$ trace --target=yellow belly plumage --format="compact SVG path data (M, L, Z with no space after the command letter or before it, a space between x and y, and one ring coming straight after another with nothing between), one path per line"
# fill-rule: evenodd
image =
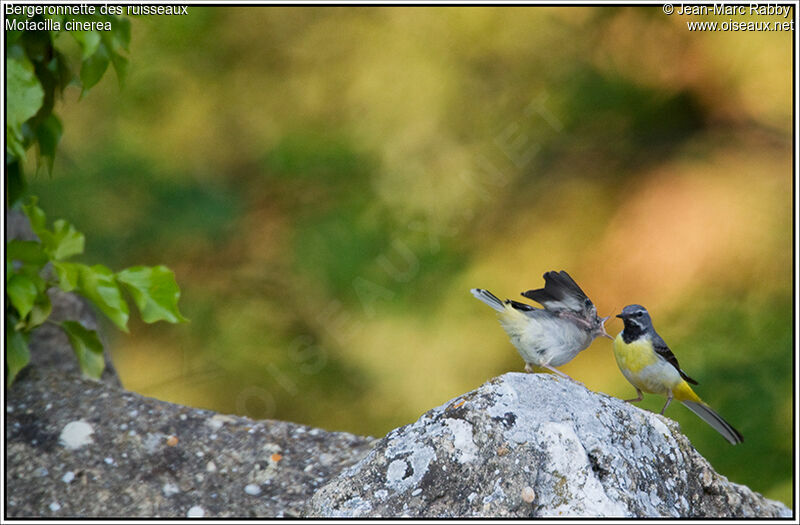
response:
M641 340L632 341L631 343L625 343L620 332L614 342L614 351L617 363L621 370L637 374L645 368L658 362L658 357L649 341Z
M671 391L675 399L680 401L685 400L699 401L699 399L688 384L681 377L678 371L668 362L654 351L652 344L649 339L641 338L630 343L625 343L620 332L614 342L614 352L617 363L623 374L630 383L643 392L659 394L666 394Z

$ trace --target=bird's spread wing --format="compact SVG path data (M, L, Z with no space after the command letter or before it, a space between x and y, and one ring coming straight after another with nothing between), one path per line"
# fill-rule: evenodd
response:
M698 384L695 380L691 378L681 370L677 359L673 352L669 348L663 339L655 333L652 341L655 352L668 361L679 373L682 378L689 383L696 385Z
M565 271L556 272L551 271L544 274L545 288L523 292L521 295L539 303L549 311L556 312L572 311L578 313L584 313L588 305L592 304L584 292Z
M508 298L504 303L510 304L514 309L522 311L529 311L537 309L530 305L512 300Z

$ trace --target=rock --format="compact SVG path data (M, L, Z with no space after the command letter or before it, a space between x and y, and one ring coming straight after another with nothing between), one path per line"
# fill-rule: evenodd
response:
M30 241L34 240L38 240L38 238L33 232L29 222L25 214L18 210L6 208L6 232L8 239L17 239Z
M717 474L682 435L676 422L605 395L596 394L573 382L545 374L508 373L423 415L417 422L391 431L361 460L315 493L309 512L312 516L358 517L365 516L459 517L480 516L535 517L569 516L626 517L792 517L791 510Z
M278 421L259 421L195 409L147 398L112 386L58 370L30 367L25 378L15 383L7 393L6 412L7 461L6 466L6 511L9 518L38 517L152 517L297 516L305 513L307 504L316 489L364 456L374 443L374 439ZM323 454L329 459L324 465L319 459Z

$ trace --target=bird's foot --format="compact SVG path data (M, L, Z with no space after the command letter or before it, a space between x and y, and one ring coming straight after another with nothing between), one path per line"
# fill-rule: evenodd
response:
M643 392L638 388L636 388L637 394L637 398L628 399L623 401L629 403L633 403L638 402L643 400Z

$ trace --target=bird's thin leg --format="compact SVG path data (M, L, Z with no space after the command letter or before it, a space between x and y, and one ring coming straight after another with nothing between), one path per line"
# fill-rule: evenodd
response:
M526 363L525 366L525 372L529 373L533 373L534 371L533 365L529 364L531 363Z
M573 378L559 370L546 364L538 365L551 371L555 374L561 377L568 379L581 386L585 386L583 383Z
M541 367L547 369L560 376L564 378L571 379L573 379L571 377L559 370L546 364L542 364Z
M660 413L662 416L665 412L665 411L671 402L673 398L673 395L671 390L669 390L667 396L667 400L665 404Z
M624 401L627 402L632 403L634 402L638 402L643 400L643 395L642 391L638 388L636 388L637 393L638 397L633 399L628 399Z

